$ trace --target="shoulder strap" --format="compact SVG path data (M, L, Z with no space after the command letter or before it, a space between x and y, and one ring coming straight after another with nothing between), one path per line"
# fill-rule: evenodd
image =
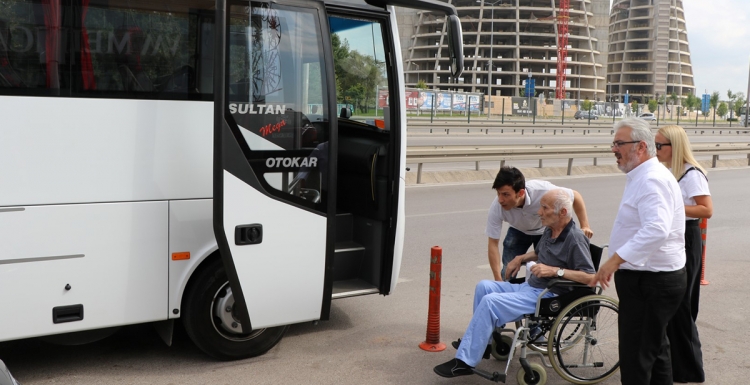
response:
M696 170L703 175L706 180L708 180L706 175L699 169L694 167L691 167L685 171L682 176L678 179L678 183L682 180L689 171Z

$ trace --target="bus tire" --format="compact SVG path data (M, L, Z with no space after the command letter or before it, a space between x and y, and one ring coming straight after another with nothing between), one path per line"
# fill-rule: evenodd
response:
M210 356L220 360L232 360L248 358L263 355L280 341L289 326L283 326L253 330L247 332L243 330L237 319L232 316L232 311L226 312L234 304L225 270L221 258L215 258L207 263L209 264L198 270L192 278L183 298L181 319L187 333L196 346ZM225 314L219 314L218 310L224 310Z

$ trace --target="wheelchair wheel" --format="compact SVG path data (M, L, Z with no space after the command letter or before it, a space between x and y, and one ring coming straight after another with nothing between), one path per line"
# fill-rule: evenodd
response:
M555 371L564 379L575 384L595 384L608 378L614 374L619 367L618 336L618 302L611 298L600 295L592 295L577 299L566 307L557 317L549 334L552 338L548 345L548 355Z
M530 363L530 368L533 373L534 377L533 379L528 375L522 367L517 373L517 380L519 385L545 385L547 381L547 376L545 368L541 365L537 363Z
M514 339L509 336L505 335L501 335L499 343L493 336L492 341L491 355L496 359L503 361L508 359L512 343Z
M560 337L560 340L565 342L558 345L562 347L562 352L574 346L583 335L581 333L583 327L579 325L580 327L572 328L564 335ZM545 354L545 355L549 353L550 332L546 332L543 338L540 338L536 341L527 345L531 350ZM556 352L557 347L553 343L552 351Z

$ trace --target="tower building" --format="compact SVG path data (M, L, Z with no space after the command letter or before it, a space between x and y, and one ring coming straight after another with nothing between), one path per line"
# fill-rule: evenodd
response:
M628 93L631 99L642 103L650 99L674 93L680 96L695 94L695 88L682 0L614 0L610 15L608 65L608 82L610 86L608 92L614 100L621 101L624 94Z

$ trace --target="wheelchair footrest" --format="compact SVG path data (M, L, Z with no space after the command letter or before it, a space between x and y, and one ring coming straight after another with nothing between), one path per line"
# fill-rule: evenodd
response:
M495 372L491 373L474 368L473 370L474 374L476 374L482 377L491 381L505 383L506 379L506 374L504 373Z

